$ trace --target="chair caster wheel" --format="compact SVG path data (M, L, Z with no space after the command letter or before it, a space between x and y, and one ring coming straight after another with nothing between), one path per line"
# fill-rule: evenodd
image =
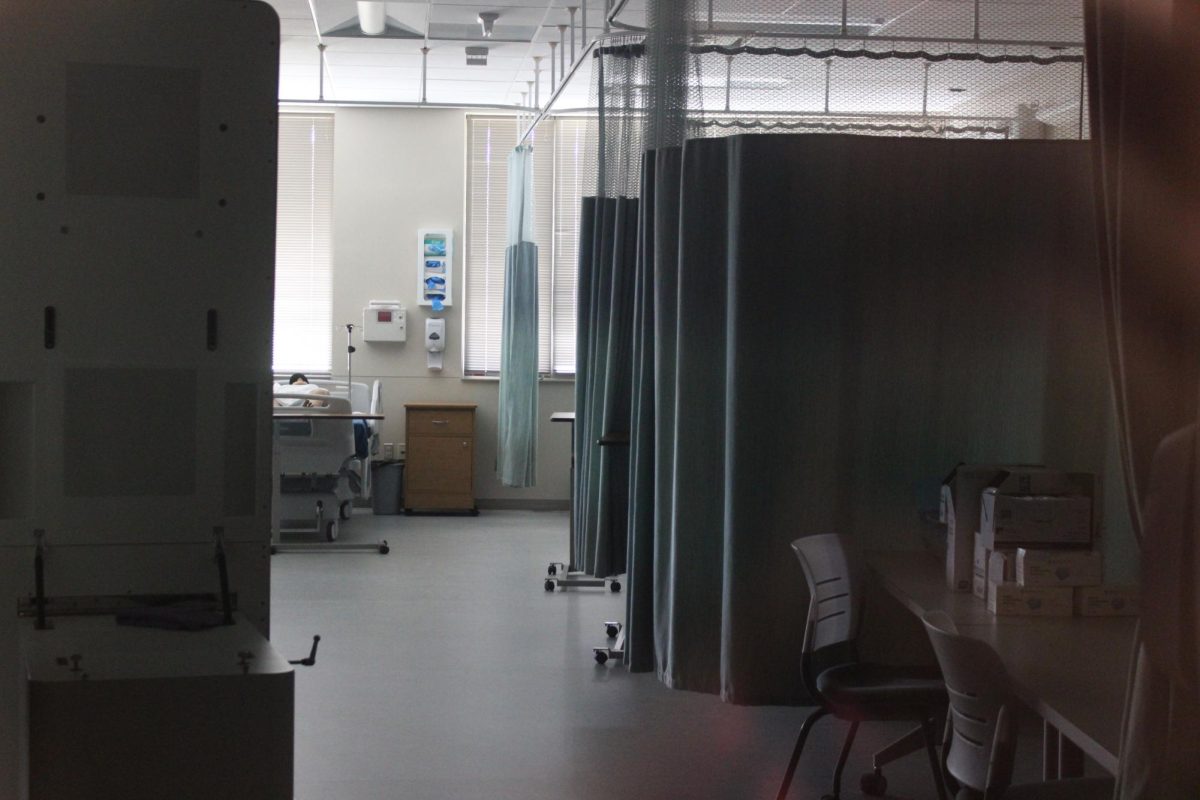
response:
M390 548L389 544L384 540L379 546L379 553L384 556L390 552Z
M548 567L547 574L554 577L557 573L557 565L552 564Z
M556 588L555 581L551 580L546 580L544 584L545 591L549 592L553 592Z
M608 661L608 656L606 652L598 649L594 651L594 658L597 664L603 665Z
M619 593L621 589L621 585L619 581L614 580L610 582L610 588L611 592L615 593Z
M888 783L886 778L880 771L876 771L863 774L860 780L860 788L864 795L875 797L885 795Z
M606 625L606 634L608 638L616 638L620 632L620 624L611 623Z

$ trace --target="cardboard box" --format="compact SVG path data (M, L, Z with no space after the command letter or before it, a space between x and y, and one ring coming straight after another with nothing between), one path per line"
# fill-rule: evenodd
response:
M1022 586L1095 586L1103 583L1103 562L1101 552L1093 550L1052 549L1037 549L1019 548L1016 555L1015 581Z
M1139 616L1139 590L1137 586L1098 585L1074 588L1075 613L1080 616Z
M1015 578L1015 551L1009 550L999 550L995 551L988 551L988 564L985 583L985 601L991 602L990 589L993 585L1013 582Z
M1055 545L1090 545L1092 541L1092 510L1095 493L1095 477L1087 473L1072 473L1041 469L1015 469L1006 471L992 480L981 492L979 533L986 549L994 550L1004 547Z
M986 601L987 571L987 560L989 551L983 546L980 534L977 530L973 535L974 542L972 572L972 591L975 596Z
M1013 582L996 583L989 581L988 596L988 610L998 616L1041 616L1064 617L1072 616L1074 609L1074 590L1070 587L1022 587Z
M973 535L978 529L981 491L1007 469L1002 465L975 465L959 464L943 481L939 514L939 519L946 523L946 575L947 585L951 590L964 592L972 590L973 565Z

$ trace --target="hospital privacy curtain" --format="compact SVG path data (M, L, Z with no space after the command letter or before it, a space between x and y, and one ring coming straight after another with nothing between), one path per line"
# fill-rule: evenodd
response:
M1104 473L1112 433L1087 144L1068 142L981 142L822 135L770 135L698 140L656 154L651 185L643 185L642 225L655 246L642 245L629 287L633 346L627 359L631 405L655 414L631 413L629 631L626 656L632 668L652 668L672 687L717 693L740 703L806 703L797 675L807 596L789 543L800 536L839 530L864 549L919 548L946 468L960 461L1039 462ZM646 370L647 338L653 337L653 371ZM652 481L644 460L653 456Z
M280 114L279 128L275 295L273 349L273 368L275 372L330 372L332 365L332 233L334 118L331 114L288 114Z

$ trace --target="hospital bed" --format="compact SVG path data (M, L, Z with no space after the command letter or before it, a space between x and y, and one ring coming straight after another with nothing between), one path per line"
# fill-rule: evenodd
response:
M333 381L313 381L309 383L329 391L328 395L311 394L278 386L274 396L277 401L298 403L273 409L275 476L276 483L274 520L276 552L282 547L282 534L316 533L329 543L338 541L341 522L350 519L354 497L370 498L370 455L378 450L378 426L383 417L378 413L381 397L378 381L372 386ZM388 552L385 542L367 546L345 545L335 549L367 549Z

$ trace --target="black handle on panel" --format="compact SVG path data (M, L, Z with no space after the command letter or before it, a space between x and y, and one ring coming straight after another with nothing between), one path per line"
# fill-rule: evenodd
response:
M52 306L46 306L44 309L44 347L47 349L54 349L56 345L56 309Z
M218 313L216 309L209 309L207 312L207 350L212 351L217 350L218 344Z

